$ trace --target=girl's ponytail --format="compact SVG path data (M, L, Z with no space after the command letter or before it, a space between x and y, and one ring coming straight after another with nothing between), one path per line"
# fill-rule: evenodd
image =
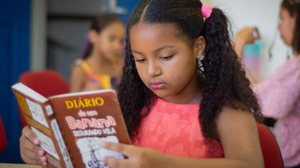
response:
M201 34L203 35L206 41L205 55L201 62L202 64L203 84L202 88L203 94L203 99L201 103L200 119L203 133L206 137L216 139L218 136L216 130L216 118L224 106L229 106L235 108L249 109L258 114L260 110L255 97L250 87L250 83L246 76L244 71L241 66L236 53L233 48L228 29L228 19L221 10L213 7L211 15L207 18L205 20L204 26Z

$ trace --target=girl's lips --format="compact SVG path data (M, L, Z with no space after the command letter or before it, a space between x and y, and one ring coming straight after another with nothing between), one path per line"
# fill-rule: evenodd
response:
M165 84L160 82L152 82L154 83L150 83L150 85L153 90L157 90L162 89L164 88Z

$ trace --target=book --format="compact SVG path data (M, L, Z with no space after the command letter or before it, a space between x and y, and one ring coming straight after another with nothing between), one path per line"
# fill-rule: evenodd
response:
M12 89L20 109L26 121L41 142L41 146L46 152L48 160L55 159L59 165L50 162L47 167L78 168L107 168L108 166L103 161L103 157L114 157L118 159L124 159L123 155L119 153L107 150L101 147L101 142L114 142L130 144L130 140L117 97L116 92L111 89L62 94L46 98L20 82L12 86Z

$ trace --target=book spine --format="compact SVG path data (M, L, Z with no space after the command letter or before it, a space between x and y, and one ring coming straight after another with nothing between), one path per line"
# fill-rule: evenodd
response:
M61 153L65 164L67 168L73 168L72 162L71 161L70 156L65 144L60 130L57 122L56 119L53 119L51 122L51 127L53 131L55 137Z

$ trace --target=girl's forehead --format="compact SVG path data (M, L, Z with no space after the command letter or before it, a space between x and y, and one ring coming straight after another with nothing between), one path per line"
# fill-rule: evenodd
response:
M183 39L183 36L178 29L174 24L166 23L140 23L136 25L135 25L130 28L129 34L130 40L147 40L145 39L152 40L179 40L179 38Z
M173 24L169 23L139 23L131 27L130 32L130 34L134 33L143 32L148 32L157 33L164 32L177 33L179 32L177 27Z
M166 46L173 46L178 49L189 45L189 44L182 34L180 34L177 28L172 24L157 24L141 23L131 27L130 32L130 41L131 49L136 51L151 52L155 51L160 48Z

